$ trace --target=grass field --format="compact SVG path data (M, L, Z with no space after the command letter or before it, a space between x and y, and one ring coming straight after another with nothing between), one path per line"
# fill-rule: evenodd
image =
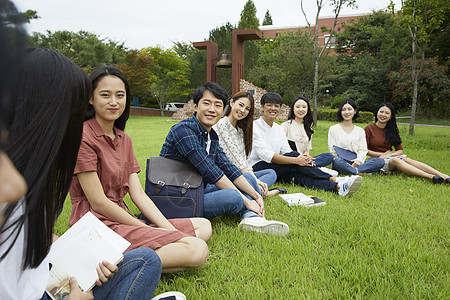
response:
M209 242L210 256L206 264L198 269L175 274L164 274L155 294L171 290L181 291L190 299L336 299L349 298L364 299L368 298L397 299L448 299L450 295L449 225L450 185L434 185L429 181L404 175L364 176L362 187L350 198L341 198L332 192L317 191L286 184L282 185L291 193L298 192L314 195L326 201L326 206L310 208L287 207L278 196L265 199L267 218L283 221L290 226L290 233L284 237L265 235L239 231L237 225L239 216L212 219L213 235ZM405 151L408 156L440 169L444 173L450 173L449 149L450 145L450 128L416 127L414 137L407 136L407 126L399 126ZM135 154L142 169L140 180L144 183L146 158L158 155L167 133L174 122L167 118L155 117L130 117L126 130L133 140ZM313 138L313 155L327 151L327 130L333 123L324 121L319 123ZM71 206L68 198L63 212L58 221L56 232L60 234L66 230ZM126 199L134 212L139 211Z

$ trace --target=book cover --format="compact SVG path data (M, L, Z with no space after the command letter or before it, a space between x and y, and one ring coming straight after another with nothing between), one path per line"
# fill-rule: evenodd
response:
M80 288L84 291L89 291L95 286L95 282L98 277L96 269L99 263L105 260L113 264L118 264L123 258L123 252L129 247L130 243L109 228L94 216L92 213L88 212L58 239L52 245L49 255L49 260L52 265L50 272L50 277L47 286L47 293L54 299L67 299L70 292L69 280L72 276L76 277Z
M279 195L288 205L289 206L317 206L324 205L327 203L326 202L316 197L310 196L308 196L302 193L295 193L293 194L283 194Z

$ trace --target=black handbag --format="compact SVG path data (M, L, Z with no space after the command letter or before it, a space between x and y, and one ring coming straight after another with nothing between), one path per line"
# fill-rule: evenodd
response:
M178 218L203 217L204 186L202 176L192 164L158 156L147 159L145 187L145 191L159 209L167 219ZM141 213L140 218L148 221Z

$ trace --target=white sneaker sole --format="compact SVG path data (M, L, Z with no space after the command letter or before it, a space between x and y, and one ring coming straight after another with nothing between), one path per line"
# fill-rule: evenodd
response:
M360 187L362 183L362 177L358 175L353 175L357 177L356 178L354 182L350 187L350 191L349 192L346 196L350 196L357 191Z
M284 235L288 234L289 230L289 226L286 224L281 222L275 221L270 221L266 224L262 225L251 224L241 223L239 224L239 228L244 230L246 231L250 231L275 235Z

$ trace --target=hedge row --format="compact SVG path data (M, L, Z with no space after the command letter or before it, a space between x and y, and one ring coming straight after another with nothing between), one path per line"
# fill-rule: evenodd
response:
M318 108L318 117L317 115L318 120L325 120L334 122L338 122L337 115L337 109L323 108ZM362 111L360 112L359 113L359 117L353 122L362 123L369 123L374 121L374 114L371 112Z

